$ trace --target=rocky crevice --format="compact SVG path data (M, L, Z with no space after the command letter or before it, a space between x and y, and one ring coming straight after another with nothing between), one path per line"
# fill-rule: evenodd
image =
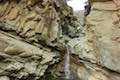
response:
M70 46L72 55L71 56L71 69L72 75L75 80L120 80L120 58L119 51L120 53L119 46L120 48L119 41L120 43L119 34L119 24L120 20L119 11L120 11L119 7L120 0L90 0L91 4L92 4L90 13L86 18L86 24L84 27L80 25L77 18L73 14L72 8L68 6L64 0L19 0L21 1L15 0L1 0L0 3L0 80L44 80L50 78L50 80L60 80L64 76L63 67L64 60L63 56L65 55L65 41Z

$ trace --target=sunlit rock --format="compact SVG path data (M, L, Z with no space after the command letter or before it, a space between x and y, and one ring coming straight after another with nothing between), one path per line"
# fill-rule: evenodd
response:
M97 2L93 3L93 5L90 13L87 17L87 21L86 26L87 27L86 32L86 40L83 52L83 54L79 56L82 58L84 58L90 61L94 60L95 62L96 63L109 69L118 72L120 72L120 59L119 55L120 57L119 51L120 53L119 47L120 49L119 40L119 31L120 33L119 26L119 15L118 17L119 11L119 7L116 7L116 5L113 1L110 1L106 2ZM93 55L95 57L87 56L89 55Z

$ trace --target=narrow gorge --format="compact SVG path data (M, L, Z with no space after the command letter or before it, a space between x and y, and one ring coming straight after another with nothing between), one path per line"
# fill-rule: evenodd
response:
M0 80L120 80L120 22L120 0L89 0L89 4L87 8L82 12L75 12L73 8L67 4L67 0L0 0Z

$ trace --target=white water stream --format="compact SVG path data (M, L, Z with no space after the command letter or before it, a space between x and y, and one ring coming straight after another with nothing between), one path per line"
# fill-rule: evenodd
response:
M71 79L71 77L70 73L71 75L70 70L70 50L68 45L65 45L66 50L65 59L64 69L65 75L65 79Z

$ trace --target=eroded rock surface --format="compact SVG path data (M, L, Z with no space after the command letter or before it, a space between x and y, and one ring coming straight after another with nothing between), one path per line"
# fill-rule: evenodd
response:
M108 70L107 74L105 70L105 74L100 71L96 71L94 67L93 70L93 71L89 73L89 70L82 68L79 70L81 74L80 75L82 79L83 80L119 80L120 78L120 52L119 48L120 48L119 40L120 34L119 36L120 30L119 26L120 24L120 19L119 15L120 10L119 5L119 0L112 0L114 1L107 0L101 1L103 0L97 0L94 2L93 0L92 5L91 11L90 13L86 18L85 35L83 42L84 40L82 48L78 50L79 56L82 59L90 62L94 64L96 64L102 67L103 67ZM83 77L83 75L87 75L88 73L88 76L87 77ZM110 77L105 77L107 76L112 76ZM79 48L78 46L77 48ZM104 70L103 68L102 70Z
M69 47L70 45L71 52L74 56L72 54L71 63L71 72L73 77L77 80L120 80L120 49L119 51L120 45L120 17L120 0L91 0L92 6L90 13L86 18L86 24L84 27L80 25L79 21L73 14L72 8L68 6L64 0L8 0L0 0L0 80L39 80L43 76L47 69L51 73L45 75L53 74L51 78L47 77L47 79L53 80L53 77L60 77L64 74L63 69L64 61L65 47L64 49L65 43L63 42L68 42Z
M120 72L120 61L119 63L120 58L119 51L120 53L119 49L120 45L119 44L119 35L120 37L119 32L120 32L119 27L119 7L116 6L114 2L110 1L106 2L99 2L93 3L92 9L91 12L87 18L87 31L86 29L87 36L86 34L87 41L85 42L88 47L86 47L86 51L88 52L82 54L86 54L91 55L91 53L94 57L92 58L98 63L99 63L104 66L112 70L114 70L118 72ZM98 6L102 5L101 6L101 7Z
M32 74L33 75L37 77L35 77L36 79L39 78L41 76L43 76L45 71L48 67L48 65L50 65L56 62L57 62L58 56L56 55L59 55L58 52L51 52L51 50L49 49L39 49L39 48L35 46L24 42L25 41L20 41L20 40L14 37L14 39L12 36L2 33L0 33L0 42L1 40L0 47L1 47L0 50L0 74L1 76L5 76L8 75L10 77L15 77L19 79L23 78L23 79L28 76Z
M119 51L120 45L120 38L119 40L120 34L120 12L120 0L90 0L92 1L92 5L90 13L86 18L86 24L84 28L82 30L85 34L77 38L72 38L74 39L69 40L69 44L71 47L73 55L74 54L79 55L80 61L83 65L79 65L78 71L78 75L80 79L81 80L119 80L120 78L120 49ZM94 65L95 63L96 67L92 65Z
M63 35L71 38L72 37L77 37L76 33L78 32L77 27L74 22L76 21L76 19L73 15L72 10L72 8L68 7L68 6L64 0L0 0L0 80L27 80L35 80L40 79L41 76L43 76L47 68L51 65L58 62L60 57L60 51L62 51L59 45L64 48L64 47L60 41L59 42L60 38L64 39L63 38ZM63 42L64 42L64 40L60 40Z
M33 1L31 0L22 0L17 2L17 0L13 1L9 1L5 0L0 3L0 7L1 13L0 12L1 17L0 18L1 24L4 24L5 27L1 26L4 30L12 30L19 34L22 37L29 40L30 41L34 41L38 42L41 41L50 42L54 41L60 37L60 34L67 34L67 33L72 37L76 36L75 31L76 30L74 26L70 26L73 24L74 24L74 20L71 19L75 19L74 18L72 14L72 9L69 7L67 5L64 0L60 1L54 0L42 0L44 1L38 0ZM69 28L65 27L67 26L71 27ZM74 29L74 31L71 30ZM73 22L71 22L72 20ZM69 30L69 34L68 32Z
M94 64L92 64L86 61L83 61L83 63L84 65L79 66L78 70L77 71L78 75L80 79L81 80L119 80L120 79L120 75L114 72L113 72L101 67Z

